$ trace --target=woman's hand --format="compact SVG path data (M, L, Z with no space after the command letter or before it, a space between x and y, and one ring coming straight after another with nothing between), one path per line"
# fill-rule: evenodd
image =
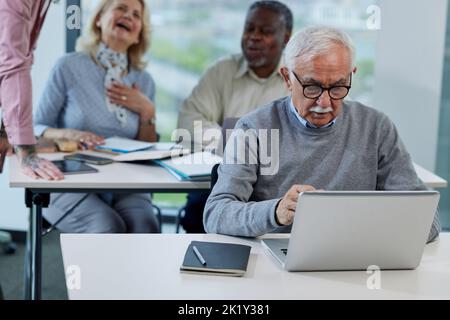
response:
M107 95L110 101L115 104L120 105L138 114L141 118L145 119L149 119L154 118L155 114L155 109L154 105L140 90L138 86L135 83L131 88L125 85L118 83L114 83L109 87L107 89Z
M76 135L77 139L74 140L78 141L78 144L80 149L84 150L89 149L89 150L93 149L97 146L102 145L106 142L104 142L104 137L96 135L96 134L86 131L78 131Z
M93 133L86 131L82 131L74 129L64 129L48 128L44 133L44 137L50 139L65 139L74 141L78 142L78 147L83 150L88 149L92 149L99 145L104 144L104 138Z

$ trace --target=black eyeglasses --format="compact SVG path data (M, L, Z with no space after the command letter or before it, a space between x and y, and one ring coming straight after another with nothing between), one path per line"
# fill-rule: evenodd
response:
M306 85L302 83L294 71L292 72L297 80L303 88L303 94L306 98L311 99L317 99L322 95L324 91L328 91L330 98L334 100L340 100L345 98L348 94L351 88L352 80L352 73L350 73L350 85L346 86L341 85L333 86L327 88L316 84Z

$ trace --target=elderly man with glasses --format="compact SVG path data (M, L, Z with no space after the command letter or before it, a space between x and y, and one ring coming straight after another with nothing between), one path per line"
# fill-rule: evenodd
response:
M252 237L271 232L289 232L294 217L298 194L303 191L326 190L427 190L416 174L411 158L400 138L394 124L382 113L355 101L344 100L351 88L352 76L356 71L354 64L354 47L348 35L334 28L314 27L303 30L292 37L285 50L285 65L280 71L291 94L251 113L240 119L227 145L224 156L224 163L218 169L219 177L207 202L204 213L204 224L207 232ZM434 240L441 230L437 211L427 240ZM269 162L263 150L271 150Z

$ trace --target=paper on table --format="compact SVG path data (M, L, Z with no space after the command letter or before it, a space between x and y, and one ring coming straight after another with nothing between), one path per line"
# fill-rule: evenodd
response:
M167 158L176 157L182 156L190 153L190 149L182 149L181 146L171 143L161 142L163 143L154 143L154 146L149 150L138 151L125 153L114 153L107 151L103 150L85 151L85 153L90 154L101 157L106 158L119 162L134 161L163 159Z
M135 140L119 137L112 137L105 139L105 144L100 146L95 147L98 150L103 150L115 152L120 153L125 153L139 151L153 147L155 144L153 143Z
M188 176L179 172L176 171L166 166L159 164L165 169L179 180L182 181L193 181L197 182L210 181L211 179L211 175L210 175Z
M166 159L164 158L178 157L189 153L191 151L188 149L175 149L171 150L151 150L131 152L123 154L115 155L111 155L107 157L115 161L121 162L130 161L149 160Z
M222 158L209 152L199 152L191 154L180 157L164 160L156 160L155 162L166 168L170 171L174 172L184 180L194 179L202 177L210 177L212 168L216 164L222 162Z

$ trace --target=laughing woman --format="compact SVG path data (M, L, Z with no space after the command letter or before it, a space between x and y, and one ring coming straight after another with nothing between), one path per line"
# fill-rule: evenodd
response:
M103 142L103 137L119 136L151 142L156 141L154 96L155 90L153 79L144 69L143 56L149 47L150 35L149 12L144 0L102 0L98 7L88 31L78 42L78 52L66 55L58 61L52 71L44 92L35 114L35 134L50 139L65 138L78 141L80 146L91 148ZM68 210L75 209L57 225L62 232L91 233L136 233L159 232L157 220L154 214L149 194L133 194L92 193L88 194L51 194L51 201L48 209L44 210L44 217L55 224Z

